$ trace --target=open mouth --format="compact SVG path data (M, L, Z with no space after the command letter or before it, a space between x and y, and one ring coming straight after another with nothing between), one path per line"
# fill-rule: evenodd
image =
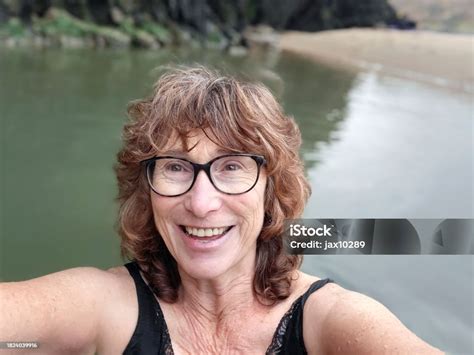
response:
M179 226L185 234L187 236L191 238L200 240L205 241L209 241L221 238L229 232L234 226L223 227L205 228L200 228L181 225Z

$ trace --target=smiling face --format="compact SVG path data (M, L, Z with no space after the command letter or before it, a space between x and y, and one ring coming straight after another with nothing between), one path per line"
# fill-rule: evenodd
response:
M267 177L262 167L257 184L249 191L240 195L227 195L215 189L205 172L200 171L191 190L183 195L175 197L163 197L150 190L153 213L156 226L168 249L177 262L179 270L196 279L213 279L225 274L234 272L239 273L249 271L253 272L256 252L256 242L262 228L264 216L264 196ZM159 155L171 155L189 160L193 162L203 164L225 153L200 130L194 130L188 141L188 147L195 147L188 152L178 143Z

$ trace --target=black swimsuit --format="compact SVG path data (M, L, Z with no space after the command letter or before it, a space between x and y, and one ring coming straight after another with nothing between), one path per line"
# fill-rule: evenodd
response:
M167 326L160 306L153 294L151 290L140 275L139 268L135 261L124 265L134 280L137 292L139 312L137 325L133 334L124 352L125 355L133 354L138 355L165 354L172 355L173 351ZM291 307L281 319L275 332L271 343L265 354L288 354L295 355L307 353L304 345L303 334L303 308L306 301L311 294L330 282L333 281L329 279L315 281L304 294L294 301Z

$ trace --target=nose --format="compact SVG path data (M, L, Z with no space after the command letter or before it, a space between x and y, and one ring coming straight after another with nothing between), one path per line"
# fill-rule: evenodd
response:
M186 209L197 217L202 218L206 217L209 213L217 210L221 207L222 203L220 192L214 187L209 178L204 171L200 171L197 176L192 188L185 196L184 205Z

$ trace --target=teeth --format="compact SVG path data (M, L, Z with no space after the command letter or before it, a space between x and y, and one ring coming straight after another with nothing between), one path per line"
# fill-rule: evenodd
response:
M199 237L210 237L223 234L227 229L227 227L219 228L197 228L185 226L185 229L188 234Z

